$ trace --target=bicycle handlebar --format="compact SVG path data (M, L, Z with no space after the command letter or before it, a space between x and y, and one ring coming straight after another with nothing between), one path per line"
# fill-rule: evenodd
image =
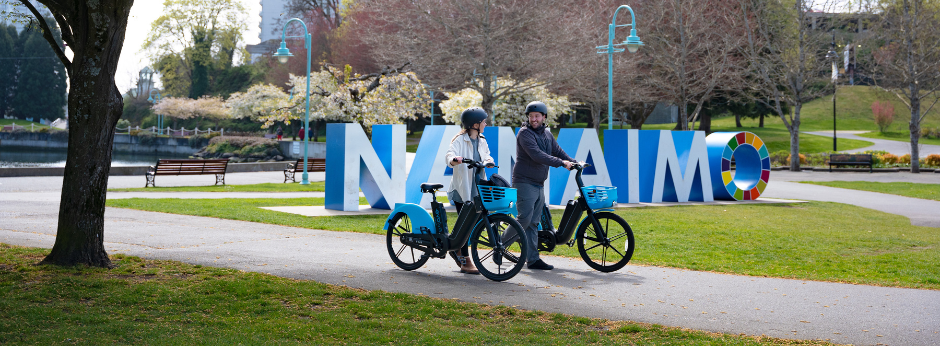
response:
M472 160L473 159L463 158L461 163L463 163L467 164L471 168L499 168L499 166L494 164L493 166L487 166L484 162Z
M574 163L573 163L570 170L576 170L580 171L587 167L591 166L591 165L585 162L576 162Z

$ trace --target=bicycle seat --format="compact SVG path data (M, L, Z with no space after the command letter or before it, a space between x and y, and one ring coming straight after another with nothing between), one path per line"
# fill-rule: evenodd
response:
M420 185L421 191L424 193L429 193L443 188L443 184L441 184L424 183Z

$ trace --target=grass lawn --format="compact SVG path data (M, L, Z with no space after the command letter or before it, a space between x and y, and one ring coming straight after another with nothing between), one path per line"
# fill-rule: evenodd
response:
M827 182L811 181L803 181L799 183L812 184L840 188L868 191L925 199L940 201L940 184L930 184L899 182L883 183L873 182L851 181L831 181Z
M901 131L896 132L888 131L882 133L878 131L871 132L860 134L857 136L868 138L889 140L900 141L910 143L910 131L899 132ZM920 144L936 145L940 145L940 138L928 138L922 137L918 140Z
M23 248L0 244L0 344L41 344L64 343L95 344L508 344L556 344L560 345L611 344L700 345L727 344L735 345L826 344L818 341L798 341L690 331L656 325L587 318L417 296L409 294L362 290L241 271L118 255L113 256L114 269L36 266L48 249Z
M111 192L308 192L312 191L317 192L325 192L325 183L322 181L311 181L309 186L304 186L299 183L268 183L245 185L229 185L195 186L165 187L133 188L119 188L107 189Z
M853 206L834 203L813 202L802 204L766 205L690 206L618 209L617 213L626 219L634 230L637 246L632 263L749 275L902 287L940 289L940 273L936 269L936 263L940 263L940 234L933 228L912 226L907 218ZM323 198L299 198L295 199L228 199L224 200L174 199L124 199L107 201L108 206L190 215L205 216L308 228L381 234L386 215L372 215L329 217L307 217L256 208L262 206L323 205ZM578 258L577 249L560 246L552 254ZM553 211L553 221L558 224L563 210ZM447 218L453 223L456 219L456 214L452 213Z

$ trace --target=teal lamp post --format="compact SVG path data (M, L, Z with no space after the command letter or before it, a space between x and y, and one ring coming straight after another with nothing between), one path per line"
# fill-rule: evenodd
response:
M636 30L635 14L631 7L626 5L621 5L615 12L611 24L609 25L608 40L607 46L600 46L596 47L599 54L608 54L608 130L612 129L613 115L612 99L613 99L612 93L613 85L612 81L613 75L613 67L612 60L614 52L623 52L624 48L614 48L625 45L630 53L636 53L640 46L644 45L637 35ZM613 41L615 34L615 27L631 26L631 32L624 42L614 45ZM632 19L631 24L616 25L617 13L624 8L629 10Z
M304 36L289 36L292 38L303 37L305 42L305 47L307 50L307 59L306 98L305 120L303 128L304 134L304 155L302 180L301 185L309 185L308 172L308 152L309 130L309 112L310 108L309 101L310 90L311 56L311 37L305 23L300 18L292 18L284 24L284 28L282 32L282 41L280 47L273 56L277 58L280 63L286 63L293 55L286 46L286 31L288 25L292 22L297 21L304 27Z
M152 103L161 101L161 95L157 90L157 96L155 100L153 97L154 89L150 89L150 94L148 98L148 101ZM157 114L158 119L157 120L158 134L161 135L163 134L162 130L163 120L163 115L159 114Z

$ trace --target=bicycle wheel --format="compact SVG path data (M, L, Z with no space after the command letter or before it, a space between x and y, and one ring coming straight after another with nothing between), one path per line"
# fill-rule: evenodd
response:
M625 220L613 213L607 212L594 213L602 229L597 231L588 217L581 222L577 232L577 242L579 252L582 258L591 268L603 272L612 272L620 269L628 263L634 253L634 236L632 230Z
M524 267L527 249L521 246L525 241L525 236L518 222L513 218L504 214L489 215L490 224L496 234L491 236L483 222L479 222L475 227L471 239L471 257L476 267L484 277L496 281L502 281L512 278ZM502 239L508 229L516 233L506 239Z
M387 232L387 250L392 260L396 265L405 270L414 270L419 268L427 262L428 258L423 251L417 250L410 246L401 243L400 238L402 234L412 233L412 227L409 216L403 213L398 213L389 223L389 228Z

